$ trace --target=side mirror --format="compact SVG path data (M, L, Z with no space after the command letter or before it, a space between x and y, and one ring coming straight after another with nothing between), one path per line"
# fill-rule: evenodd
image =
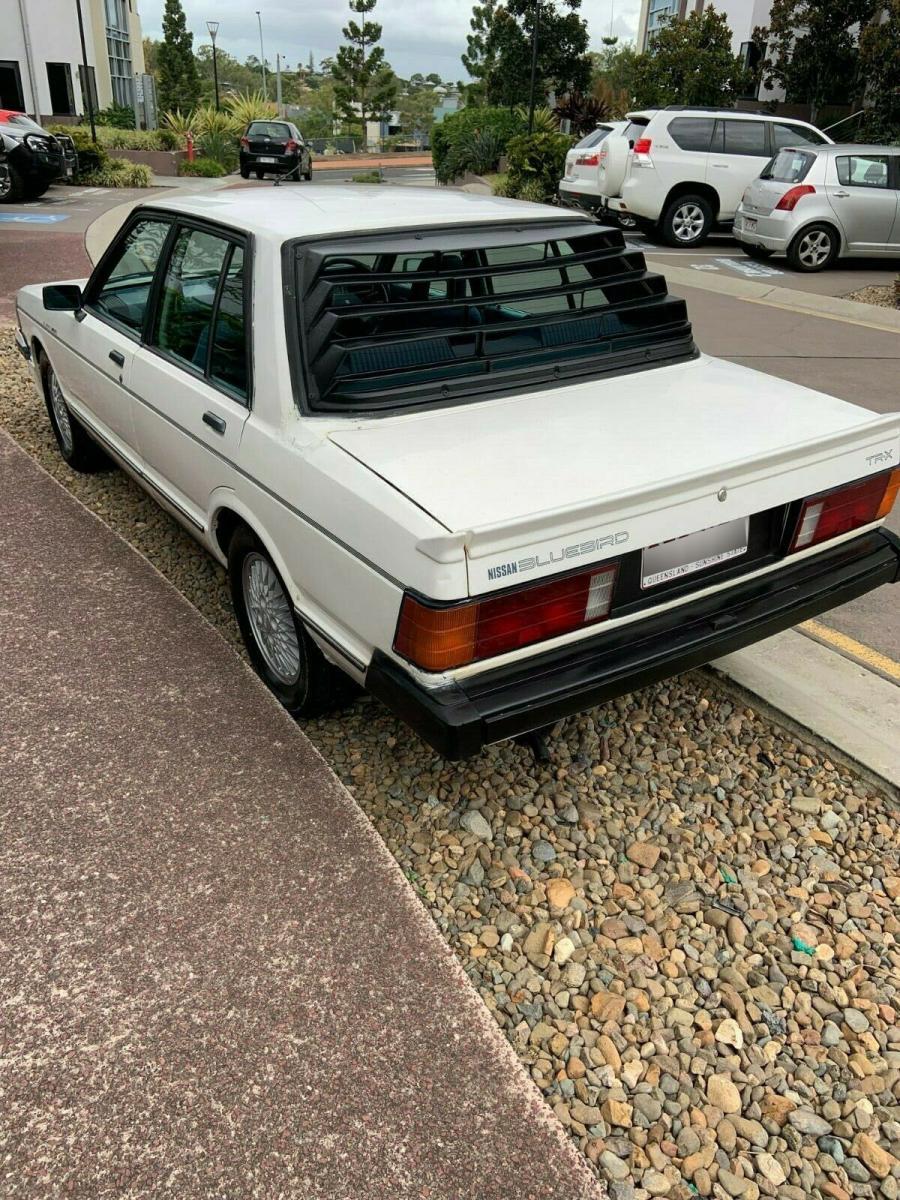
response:
M48 285L43 288L42 297L45 310L52 311L78 311L82 306L82 295L81 288L77 285L61 284L63 285Z

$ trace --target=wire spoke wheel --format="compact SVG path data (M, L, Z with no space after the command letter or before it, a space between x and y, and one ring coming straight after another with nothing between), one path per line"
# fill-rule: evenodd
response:
M51 370L50 375L50 398L54 416L64 452L68 455L72 454L74 447L74 441L70 415L55 372Z
M293 685L299 680L301 669L301 649L290 602L272 565L261 553L251 551L244 559L241 573L243 593L247 616L257 646L270 672L284 685Z

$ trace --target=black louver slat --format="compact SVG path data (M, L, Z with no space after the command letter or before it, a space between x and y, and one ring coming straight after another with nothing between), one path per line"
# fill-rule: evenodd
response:
M356 411L448 400L513 387L531 387L690 356L695 352L684 302L667 294L664 277L647 271L642 253L626 247L621 232L567 219L553 224L456 228L298 244L295 250L295 292L298 302L298 327L308 394L313 408Z

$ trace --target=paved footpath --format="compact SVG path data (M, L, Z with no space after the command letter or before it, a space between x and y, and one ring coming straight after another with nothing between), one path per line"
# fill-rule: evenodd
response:
M337 1200L586 1200L604 1195L526 1076L383 844L312 746L219 636L161 576L0 433L0 663L0 909L0 1193L5 1198L301 1198Z

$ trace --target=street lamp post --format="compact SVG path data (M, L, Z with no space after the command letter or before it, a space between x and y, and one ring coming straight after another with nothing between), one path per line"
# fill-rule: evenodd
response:
M219 26L219 21L206 21L212 44L213 55L214 90L215 94L215 107L218 112L220 107L218 78L217 69L216 38Z
M532 53L529 98L528 127L529 134L533 133L536 85L538 46L538 31L541 0L534 0L534 6L532 24Z
M260 52L261 50L260 60L262 80L262 86L264 99L267 99L267 89L265 65L265 58L263 40L263 35L260 10L256 10L256 14L258 18L260 45Z
M92 143L97 143L94 108L90 72L87 55L82 8L80 0L76 0L76 4L82 59L84 97L88 112Z

